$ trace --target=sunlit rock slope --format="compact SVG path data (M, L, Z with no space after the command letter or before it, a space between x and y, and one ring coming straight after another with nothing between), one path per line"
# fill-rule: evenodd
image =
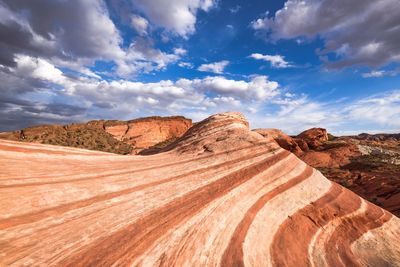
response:
M238 113L226 113L213 116L195 125L182 137L156 154L147 156L125 156L71 148L0 140L0 265L33 266L265 266L400 266L400 220L388 212L362 199L348 190L327 180L318 172L267 138L249 130L246 119Z

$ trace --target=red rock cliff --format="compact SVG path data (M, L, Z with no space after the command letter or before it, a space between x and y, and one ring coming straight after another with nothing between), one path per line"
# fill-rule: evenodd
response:
M134 146L136 151L151 147L160 143L170 140L175 140L184 134L192 125L192 121L183 117L177 116L173 117L151 117L139 119L118 123L105 123L105 130L119 140L125 142Z

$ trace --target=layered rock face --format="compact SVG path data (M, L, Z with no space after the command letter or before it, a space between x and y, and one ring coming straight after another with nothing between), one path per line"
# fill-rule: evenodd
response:
M135 154L144 149L154 146L162 146L174 141L185 133L192 125L192 120L179 116L172 117L150 117L127 121L116 121L102 120L92 121L82 124L58 125L47 125L30 127L19 131L0 133L0 138L10 140L31 142L76 147L120 154Z
M195 125L177 141L162 149L160 153L149 156L124 156L79 149L0 140L0 266L14 265L71 266L330 266L398 266L400 262L400 220L388 212L359 197L350 191L328 180L321 174L269 139L249 130L246 119L238 113L226 113L213 116Z
M192 125L192 121L183 117L151 117L138 119L125 122L106 123L104 127L106 132L110 133L112 135L117 139L132 145L135 149L135 151L140 151L166 141L174 141L185 133Z

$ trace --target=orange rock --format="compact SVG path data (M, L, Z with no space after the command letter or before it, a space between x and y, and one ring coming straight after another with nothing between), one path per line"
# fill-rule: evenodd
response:
M341 144L338 144L330 146L329 144L326 144L317 151L313 151L311 150L302 154L300 158L310 165L316 168L336 168L341 167L350 163L352 157L359 156L360 154L356 145L349 143L345 143Z
M277 129L255 129L254 131L260 134L265 137L270 138L271 138L277 142L281 147L298 155L301 154L302 150L298 144L296 140L282 132L281 130ZM304 147L304 142L300 144Z
M249 130L247 120L239 113L225 113L212 116L194 126L175 142L152 156L126 156L74 148L0 140L0 266L242 266L400 266L400 219L324 177L321 173L306 164L290 152L281 148L273 141Z
M123 141L134 146L137 152L168 140L175 140L184 134L192 125L192 121L183 117L178 116L174 117L152 117L144 118L128 121L124 123L105 127L106 131L116 137L118 140Z
M294 140L302 151L308 151L309 149L308 145L306 141L300 138L293 138Z
M328 141L328 134L326 130L327 129L319 128L311 128L311 129L304 131L297 136L297 138L302 139L307 142L308 146L313 149L314 149L320 146L323 142Z
M117 139L121 141L124 140L126 134L129 128L128 124L126 122L122 122L119 124L112 125L108 126L109 125L105 124L105 130Z

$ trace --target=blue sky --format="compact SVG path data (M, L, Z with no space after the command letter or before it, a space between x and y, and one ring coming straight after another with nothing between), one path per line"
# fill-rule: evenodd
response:
M334 134L350 134L362 132L400 132L400 7L397 0L356 1L336 0L241 1L225 0L106 0L49 1L0 0L0 131L12 130L37 124L81 122L93 119L127 119L156 115L183 115L198 121L216 112L239 111L244 113L254 128L280 128L292 135L310 127L324 127Z

